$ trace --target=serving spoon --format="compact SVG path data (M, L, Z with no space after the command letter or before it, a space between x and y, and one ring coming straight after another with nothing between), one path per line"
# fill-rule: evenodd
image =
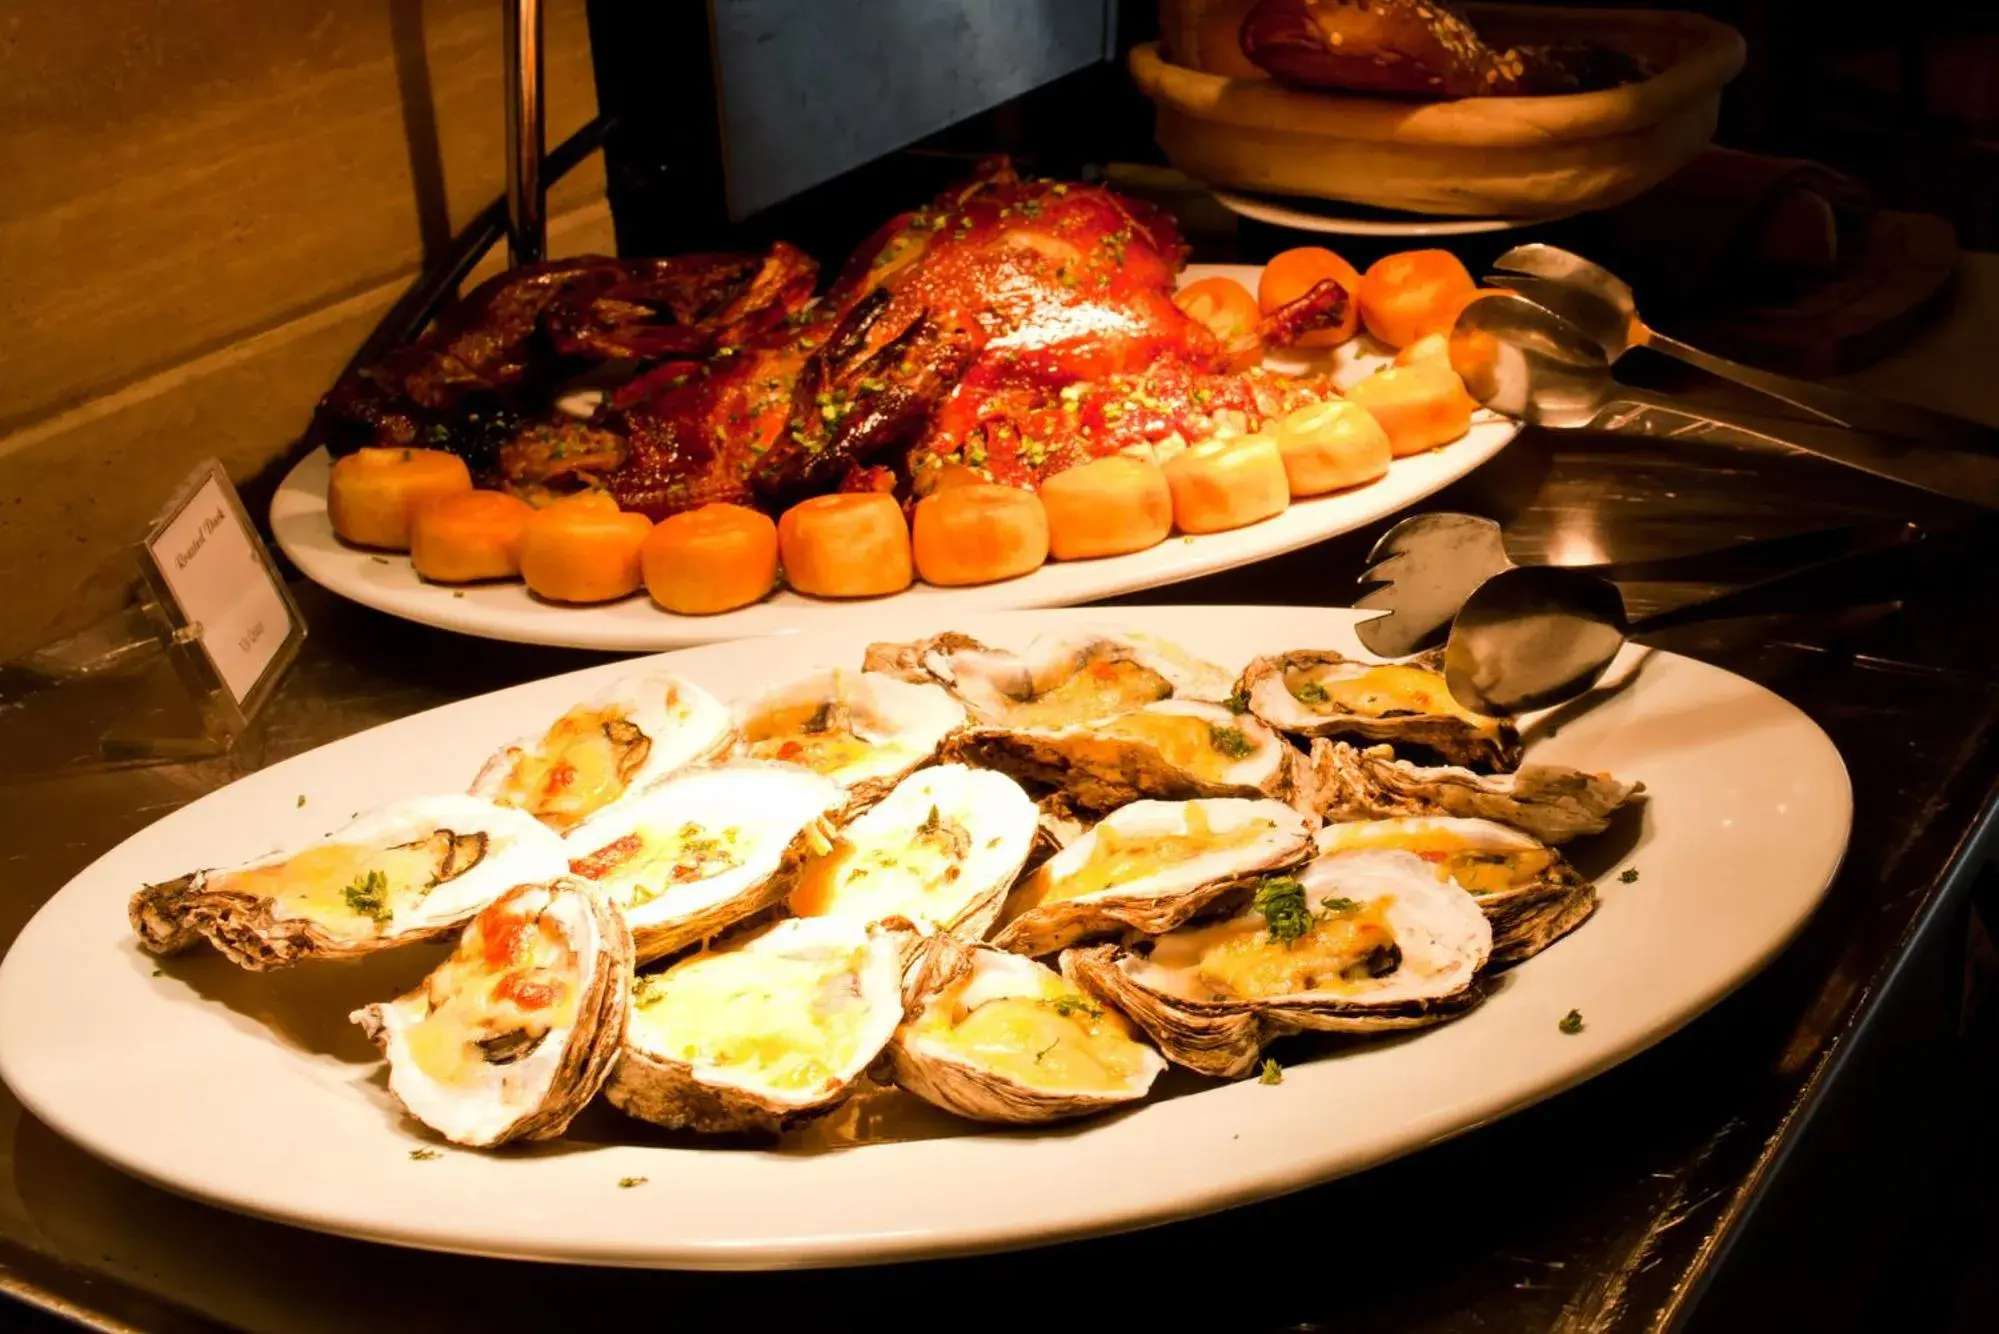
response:
M1606 361L1613 364L1633 347L1645 347L1778 400L1836 427L1983 451L1999 450L1999 430L1951 414L1759 370L1705 351L1653 329L1639 316L1632 288L1605 268L1560 247L1537 243L1511 248L1492 262L1499 272L1488 276L1489 284L1517 292L1568 320L1601 348Z
M1915 524L1892 524L1856 531L1838 554L1765 580L1631 621L1617 586L1588 568L1522 565L1493 574L1472 592L1453 621L1444 654L1444 675L1452 696L1465 707L1490 716L1509 716L1556 705L1594 687L1626 641L1701 621L1807 610L1815 602L1853 607L1869 600L1857 593L1861 573L1879 575L1883 553L1914 551L1927 535Z
M1770 445L1813 454L1864 472L1986 508L1999 508L1999 458L1982 452L1804 422L1773 424L1766 419L1709 406L1697 411L1677 399L1622 384L1611 375L1612 359L1603 346L1571 320L1518 292L1501 291L1465 306L1450 336L1450 360L1473 397L1497 412L1556 429L1599 428L1670 437L1720 426Z

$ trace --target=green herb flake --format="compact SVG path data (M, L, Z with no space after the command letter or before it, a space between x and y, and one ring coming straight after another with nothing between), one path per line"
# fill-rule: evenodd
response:
M1354 899L1343 897L1321 900L1320 913L1324 916L1329 916L1357 911L1360 905Z
M304 794L297 795L295 806L297 808L302 808L306 805L307 799Z
M617 1184L622 1189L632 1189L647 1184L649 1178L642 1176L626 1176L619 1179Z
M1224 756L1234 759L1244 759L1257 749L1241 728L1217 725L1210 725L1210 741L1213 748Z
M1258 1083L1265 1085L1280 1085L1283 1081L1283 1070L1279 1063L1273 1058L1264 1058L1258 1077Z
M1265 917L1266 931L1271 940L1289 943L1303 936L1311 927L1313 919L1306 903L1305 889L1299 881L1289 875L1265 878L1258 887L1253 900L1253 908Z
M1060 1017L1069 1018L1081 1014L1093 1019L1101 1018L1104 1012L1102 1008L1081 995L1072 994L1053 998L1042 998L1038 1002L1050 1008Z
M1313 681L1306 681L1293 688L1291 692L1300 702L1314 705L1326 703L1330 696L1323 686Z
M370 557L371 562L383 565L387 565L391 562L384 556L375 555Z
M1038 1051L1033 1054L1033 1061L1037 1064L1041 1063L1042 1059L1059 1044L1060 1038L1052 1042L1046 1047Z
M1226 708L1233 714L1240 716L1248 711L1249 704L1246 692L1238 690L1230 694L1224 702Z
M371 870L343 890L343 897L349 909L358 915L368 917L379 925L385 924L392 918L392 909L387 901L389 885L383 872Z
M151 976L156 978L164 975L165 970L162 968L154 968L151 972Z
M1618 878L1621 883L1630 884L1637 882L1639 878L1639 873L1637 869L1633 868L1628 868L1619 874Z
M452 596L461 599L467 596L463 590L454 590Z
M411 1149L408 1156L412 1161L423 1162L433 1161L442 1157L441 1152L435 1149L427 1148Z
M932 804L924 820L919 826L917 832L922 835L930 835L939 832L942 822L938 805Z
M1585 1027L1582 1013L1578 1010L1572 1009L1558 1022L1558 1029L1562 1034L1572 1036L1581 1033Z

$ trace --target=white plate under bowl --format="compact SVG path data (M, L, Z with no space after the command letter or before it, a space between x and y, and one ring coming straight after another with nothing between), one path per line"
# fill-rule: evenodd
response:
M1692 660L1631 648L1612 671L1628 684L1530 744L1531 756L1644 780L1650 794L1629 847L1578 852L1599 874L1603 908L1577 932L1505 976L1492 999L1460 1020L1398 1040L1356 1044L1312 1057L1310 1046L1280 1045L1281 1085L1168 1078L1175 1091L1126 1113L1042 1131L992 1131L934 1115L839 1115L772 1148L716 1147L652 1132L598 1106L560 1143L490 1154L447 1147L432 1161L410 1157L434 1142L395 1111L347 1010L415 982L436 955L428 947L262 975L243 973L210 953L160 964L137 949L124 910L139 885L318 837L358 809L390 798L463 788L489 751L635 664L610 664L456 703L359 734L263 770L160 820L90 866L34 916L0 967L0 1074L30 1112L92 1153L150 1182L250 1214L375 1241L484 1255L629 1266L748 1269L880 1262L1045 1244L1212 1212L1361 1170L1525 1107L1630 1057L1692 1019L1762 967L1809 917L1845 848L1852 796L1830 740L1795 708L1752 683ZM1358 654L1351 611L1237 607L1153 607L932 619L905 608L783 644L741 642L687 650L662 661L730 699L819 666L855 665L870 638L960 630L1005 646L1042 633L1102 624L1161 635L1235 668L1257 653L1318 645ZM1571 1009L1585 1018L1573 1037L1557 1026Z
M862 607L901 606L932 620L991 610L1070 606L1178 582L1267 559L1365 526L1422 500L1490 459L1518 433L1519 423L1481 411L1467 436L1440 449L1394 462L1387 476L1362 488L1298 502L1270 520L1236 530L1193 537L1174 536L1144 552L1094 560L1051 562L1022 578L969 588L941 588L919 583L904 593L860 603L810 598L784 590L750 607L714 616L683 616L664 611L643 594L599 606L561 606L535 599L519 582L454 588L422 581L406 556L371 553L342 543L332 531L325 504L330 460L322 450L307 455L285 477L271 504L271 525L278 544L306 577L349 600L416 622L493 639L615 651L653 651L742 637L795 633L840 625ZM1210 276L1234 276L1254 290L1259 268L1240 265L1191 265L1182 273L1182 284ZM1386 351L1357 340L1336 351L1351 372L1386 364ZM1296 373L1315 364L1295 353L1271 356L1271 368Z
M1308 200L1247 193L1210 186L1210 194L1227 209L1243 217L1281 227L1324 234L1396 238L1431 238L1485 234L1522 229L1561 220L1567 213L1527 218L1468 218L1439 216L1399 215L1329 200Z

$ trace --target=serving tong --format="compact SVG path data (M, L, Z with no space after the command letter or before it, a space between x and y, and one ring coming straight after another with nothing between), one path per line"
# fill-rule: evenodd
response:
M1493 282L1503 290L1466 306L1451 334L1451 360L1473 397L1498 412L1556 429L1611 429L1656 436L1681 436L1718 426L1787 450L1801 450L1870 474L1987 508L1999 508L1999 431L1942 413L1858 395L1745 367L1657 333L1639 319L1629 287L1599 266L1553 246L1518 246L1500 257ZM1611 372L1615 362L1636 346L1645 346L1750 388L1812 416L1812 421L1779 421L1722 407L1700 406L1618 382Z
M1822 530L1652 561L1575 566L1515 565L1505 553L1498 524L1478 516L1441 513L1415 516L1391 528L1374 547L1362 582L1376 584L1355 605L1388 613L1356 627L1365 647L1384 657L1402 657L1444 637L1444 676L1452 696L1465 707L1496 717L1546 708L1583 694L1596 684L1627 640L1707 621L1860 604L1869 600L1863 590L1918 549L1928 536L1918 525L1897 522ZM1772 566L1790 566L1785 572L1632 621L1614 579L1718 578Z

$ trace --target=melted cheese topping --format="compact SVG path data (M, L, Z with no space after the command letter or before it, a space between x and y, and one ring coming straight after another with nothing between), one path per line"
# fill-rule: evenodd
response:
M1094 827L1091 848L1081 864L1056 879L1045 870L1037 873L1026 892L1035 905L1081 897L1169 869L1207 854L1249 846L1276 829L1269 819L1249 819L1227 830L1214 830L1203 807L1189 805L1183 832L1123 832L1107 821Z
M446 1085L463 1083L490 1064L503 1064L511 1046L524 1046L555 1030L573 1027L579 996L578 959L559 923L545 910L547 892L530 886L503 897L474 920L451 957L425 981L428 1013L405 1032L404 1041L411 1060L432 1081Z
M1256 753L1256 745L1240 727L1220 726L1196 714L1139 711L1125 714L1104 725L1100 729L1105 735L1130 738L1150 745L1170 766L1208 781L1221 782L1232 768Z
M437 881L440 865L436 852L427 842L387 849L351 844L325 844L302 852L282 863L211 877L208 886L220 892L242 893L271 900L275 916L310 920L345 938L372 938L392 923L396 912L418 904Z
M632 759L633 744L622 744L611 735L619 723L631 727L621 708L578 707L554 723L535 748L519 753L503 786L494 797L495 803L525 809L556 829L566 829L624 794L630 772L638 766Z
M1438 881L1453 881L1475 896L1518 889L1543 875L1553 862L1553 851L1540 847L1504 847L1479 845L1452 830L1421 828L1410 830L1361 823L1328 826L1318 841L1321 853L1367 848L1399 849L1412 852L1433 865Z
M571 863L572 873L607 882L621 906L628 909L644 906L678 885L709 879L742 865L747 857L747 839L743 830L733 825L713 830L690 821L673 828L642 827Z
M962 884L963 867L971 849L971 834L960 821L940 815L933 826L888 831L862 844L844 837L836 841L831 851L806 865L787 905L796 916L842 916L870 923L901 916L926 929L935 929L952 921L966 907L970 892L978 887Z
M872 757L880 747L856 734L844 710L833 701L811 701L768 709L745 723L742 734L747 755L796 763L831 777Z
M1170 696L1173 688L1162 676L1130 660L1098 660L1087 664L1029 700L1010 705L1005 712L1005 722L1016 727L1059 727L1123 712Z
M869 1010L858 985L867 951L819 951L790 955L741 951L696 956L662 973L640 978L634 997L633 1022L645 1027L645 1049L697 1065L725 1070L738 1082L785 1092L814 1093L835 1090L857 1063Z
M1369 981L1372 969L1392 957L1379 953L1397 942L1385 915L1393 900L1385 897L1355 907L1315 908L1315 919L1302 935L1285 942L1271 939L1261 913L1247 913L1207 926L1184 928L1155 939L1147 964L1173 975L1171 990L1185 998L1209 1000L1258 1000L1307 993L1351 994Z
M1038 994L994 996L969 1009L964 1005L969 981L958 982L928 1005L914 1031L950 1049L971 1063L1022 1084L1083 1093L1123 1091L1147 1068L1147 1049L1135 1041L1123 1017L1072 990L1059 976L1042 970Z
M1441 675L1421 668L1394 664L1367 668L1356 673L1344 674L1340 668L1289 669L1284 674L1285 688L1310 711L1321 713L1339 712L1374 719L1403 714L1452 717L1483 731L1497 731L1497 720L1470 711L1454 699Z

